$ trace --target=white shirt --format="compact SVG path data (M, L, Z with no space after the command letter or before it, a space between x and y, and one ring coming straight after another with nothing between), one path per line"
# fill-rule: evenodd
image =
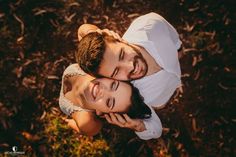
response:
M181 47L181 42L178 34L174 27L169 24L163 17L155 13L151 13L141 16L134 20L128 29L123 36L123 38L130 43L138 45L146 49L146 50L155 60L162 68L159 72L149 75L137 80L131 82L139 89L140 93L144 98L146 104L154 107L158 107L164 105L170 98L173 94L177 87L181 86L181 74L177 51Z
M84 109L78 105L74 104L69 100L66 98L63 92L64 81L65 77L69 77L77 75L85 75L85 72L80 68L78 64L70 64L65 70L63 74L62 80L62 84L60 93L59 102L60 109L61 109L63 113L69 116L74 112L77 111L91 111L92 110ZM142 139L147 140L153 138L157 138L161 136L162 130L162 126L160 120L155 112L150 106L152 113L152 114L150 118L146 119L143 120L146 130L142 132L134 132Z
M149 105L149 106L158 107L165 104L170 98L173 94L177 87L181 86L181 74L177 51L180 48L181 44L177 31L161 16L155 13L150 13L139 17L133 21L128 29L123 36L123 38L130 43L138 45L146 49L146 50L155 60L163 69L158 72L153 74L131 82L139 89L140 93L144 98L145 103ZM144 123L147 129L146 131L139 133L135 133L142 139L146 139L156 138L161 135L162 126L160 121L156 113L152 110L153 116L148 120L144 120Z

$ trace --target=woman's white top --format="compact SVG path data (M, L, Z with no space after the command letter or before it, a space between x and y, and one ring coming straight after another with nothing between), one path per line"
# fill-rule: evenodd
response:
M92 110L85 109L79 106L79 104L73 104L70 100L66 98L64 92L63 94L64 88L64 80L69 77L80 75L85 75L85 74L81 68L80 68L78 64L72 64L66 68L63 74L62 79L61 92L60 90L59 105L62 112L69 116L75 111L90 111Z

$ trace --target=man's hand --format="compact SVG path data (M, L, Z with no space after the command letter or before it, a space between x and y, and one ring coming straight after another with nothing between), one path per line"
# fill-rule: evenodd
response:
M146 130L145 126L142 120L138 119L132 119L126 114L121 115L116 113L112 113L108 114L105 114L105 117L108 122L108 123L119 126L120 127L128 128L134 130L138 132L142 132L142 131Z

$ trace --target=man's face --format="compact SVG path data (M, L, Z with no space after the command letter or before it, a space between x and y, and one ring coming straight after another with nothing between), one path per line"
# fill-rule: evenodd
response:
M130 45L120 42L106 42L106 47L102 62L101 61L100 67L98 71L98 74L107 77L119 80L123 80L125 81L129 80L133 80L141 78L145 76L147 72L148 68L147 64L141 53L134 47Z

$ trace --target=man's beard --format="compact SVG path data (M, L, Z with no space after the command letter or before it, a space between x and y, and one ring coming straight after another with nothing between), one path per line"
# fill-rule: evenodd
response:
M143 75L137 78L131 78L133 71L133 69L128 76L129 81L130 80L134 80L139 79L145 76L146 75L148 70L148 66L146 61L141 53L137 48L132 45L128 44L136 53L137 54L134 58L133 64L135 70L136 65L138 62L139 59L144 65L145 69L143 69L144 71Z

